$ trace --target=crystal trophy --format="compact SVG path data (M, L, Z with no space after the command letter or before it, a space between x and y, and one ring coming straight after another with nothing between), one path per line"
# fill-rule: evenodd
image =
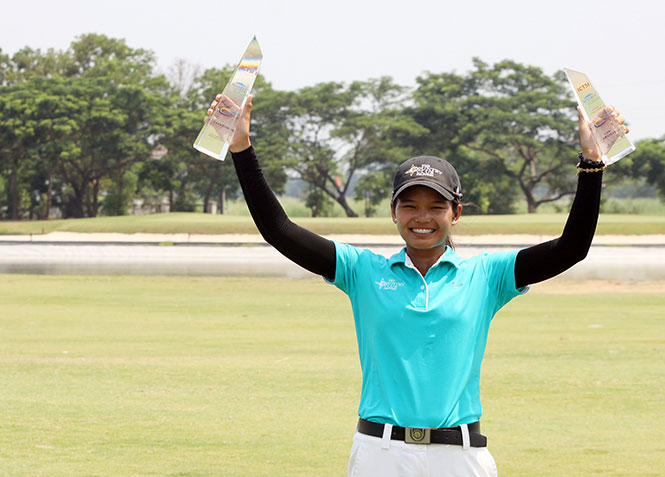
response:
M619 160L634 151L635 147L625 135L621 127L614 118L585 74L580 72L564 68L566 74L580 106L591 130L594 140L600 152L603 163L609 165Z
M229 144L233 136L241 112L254 84L263 56L257 40L254 36L230 79L222 92L222 96L209 119L199 133L192 147L203 153L218 160L224 160L229 148Z

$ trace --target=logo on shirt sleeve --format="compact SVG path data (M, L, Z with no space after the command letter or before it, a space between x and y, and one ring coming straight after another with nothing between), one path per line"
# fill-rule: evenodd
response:
M383 277L380 281L375 282L378 286L379 291L380 290L397 290L399 286L400 287L405 285L405 284L401 282L397 282L396 280L391 278L386 281Z

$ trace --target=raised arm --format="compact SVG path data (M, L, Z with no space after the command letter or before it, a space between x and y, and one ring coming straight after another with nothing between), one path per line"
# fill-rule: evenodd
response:
M245 105L230 146L234 164L244 196L251 214L259 231L267 242L288 258L304 268L331 280L335 278L336 255L334 243L293 223L288 217L266 181L250 141L249 130L252 102L251 96Z
M580 160L576 195L568 218L562 234L559 238L521 250L516 257L515 270L515 281L518 289L553 277L568 269L586 257L594 235L599 213L603 166L600 153L593 140L589 127L578 107L579 129L583 160ZM626 133L628 128L623 125L624 119L611 107L612 113Z

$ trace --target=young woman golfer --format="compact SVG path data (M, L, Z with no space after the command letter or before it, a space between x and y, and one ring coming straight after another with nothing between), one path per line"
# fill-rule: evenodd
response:
M564 230L560 238L524 249L460 258L449 244L450 230L460 220L462 191L457 172L447 161L431 156L414 157L401 164L395 173L391 204L392 217L406 246L390 258L318 236L290 221L265 180L250 141L249 129L252 101L248 99L230 147L237 174L252 217L265 240L297 264L329 281L349 296L353 310L363 379L357 430L354 436L348 470L349 476L496 476L497 468L478 425L482 412L479 389L480 370L490 323L496 312L514 297L526 291L528 285L551 278L583 259L589 250L598 217L603 165L588 127L580 112L579 131L582 150L579 156L577 192ZM615 110L611 112L620 124L624 122Z

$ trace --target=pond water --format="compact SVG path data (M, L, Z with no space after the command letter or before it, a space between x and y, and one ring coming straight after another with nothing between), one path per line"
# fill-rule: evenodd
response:
M128 245L118 244L79 244L5 243L0 245L0 273L43 274L119 274L142 275L241 276L278 276L298 278L313 275L290 262L271 247L262 245L235 246L221 245L173 245L167 246L139 244ZM585 260L563 274L561 278L582 279L637 280L665 280L665 246L593 246ZM456 251L464 258L480 253L506 250L512 247L502 246L459 246ZM389 256L401 249L399 245L377 245L367 247L378 253Z

